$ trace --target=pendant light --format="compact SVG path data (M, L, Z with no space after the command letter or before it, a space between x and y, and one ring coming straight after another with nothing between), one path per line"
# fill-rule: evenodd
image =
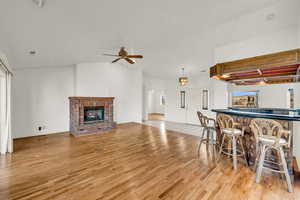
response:
M179 83L181 86L185 86L188 82L188 77L184 76L184 68L182 68L182 75L183 76L179 77Z

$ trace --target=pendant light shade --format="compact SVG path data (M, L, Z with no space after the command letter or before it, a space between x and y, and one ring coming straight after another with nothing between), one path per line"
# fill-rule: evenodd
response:
M182 75L183 76L179 77L179 83L181 86L185 86L188 82L188 77L184 76L184 68L182 68Z

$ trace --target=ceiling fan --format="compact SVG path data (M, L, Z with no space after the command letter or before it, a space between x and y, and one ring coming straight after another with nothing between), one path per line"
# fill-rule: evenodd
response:
M131 58L140 58L140 59L144 57L141 55L128 55L128 53L125 49L125 47L121 47L119 51L118 55L108 54L104 54L102 55L108 56L119 57L111 62L114 63L122 59L126 60L128 63L133 64L136 62Z

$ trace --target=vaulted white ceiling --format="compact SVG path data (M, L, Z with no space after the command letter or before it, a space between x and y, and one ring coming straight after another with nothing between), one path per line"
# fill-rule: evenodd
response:
M0 49L8 55L12 68L43 67L55 67L69 65L84 62L109 62L112 58L102 56L103 53L116 53L120 46L125 46L133 53L142 53L146 58L137 61L136 65L142 67L147 74L160 77L173 77L179 74L182 66L186 67L188 73L198 74L203 69L208 69L213 62L213 49L216 43L221 43L228 38L221 38L223 41L218 41L215 36L216 27L240 16L271 5L280 0L228 0L224 1L216 0L125 0L47 0L45 5L42 9L32 3L32 0L0 0ZM37 51L36 56L28 55L31 50Z

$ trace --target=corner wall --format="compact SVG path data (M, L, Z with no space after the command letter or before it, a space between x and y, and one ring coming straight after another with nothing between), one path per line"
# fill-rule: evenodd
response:
M213 84L212 82L213 80L208 77L208 74L204 74L199 76L193 77L189 77L189 84L185 87L179 86L178 79L170 80L166 80L166 109L165 117L167 121L179 122L184 123L195 124L199 125L199 121L197 115L197 110L208 116L212 117L214 114L209 110L213 108L214 96ZM209 92L209 106L208 110L202 110L202 90L206 88ZM186 91L186 108L180 108L180 91Z
M142 70L138 67L130 66L130 67L117 64L105 63L85 63L76 65L76 96L80 96L115 97L114 104L114 119L117 123L134 122L141 122L142 118Z
M30 69L26 69L14 70L14 73L12 83L12 133L14 138L26 137L35 135L44 134L67 131L69 130L69 106L68 97L73 95L74 91L73 89L74 79L73 74L74 66L69 66L67 67L46 68ZM44 126L45 130L38 132L38 126Z
M128 122L140 122L142 117L142 74L140 69L134 69L123 66L117 64L113 65L108 63L88 63L75 66L44 68L30 68L14 70L14 74L12 84L12 133L14 138L18 138L60 132L69 131L69 102L68 97L73 96L111 96L116 97L114 105L114 115L115 121L119 123ZM38 132L38 126L45 126L44 130Z

